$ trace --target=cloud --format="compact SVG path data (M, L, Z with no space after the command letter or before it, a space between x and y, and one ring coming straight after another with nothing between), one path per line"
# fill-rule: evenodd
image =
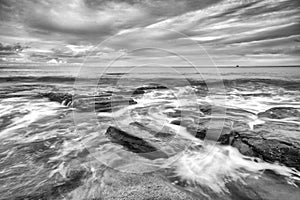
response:
M16 22L23 20L29 31L34 31L39 30L49 32L50 35L53 32L78 35L101 36L111 35L125 29L136 27L141 27L175 16L194 10L204 8L221 0L202 0L204 1L190 0L185 1L177 0L147 0L143 1L139 0L129 0L125 1L117 0L72 0L68 1L50 0L39 1L31 0L18 1L14 0L10 1L6 0L2 0L0 4L1 13L5 13L5 20L14 16Z
M203 55L200 55L195 43L200 44L217 62L224 63L236 62L259 63L260 59L264 63L269 59L270 65L274 60L274 55L285 57L291 63L296 64L299 60L296 55L299 51L299 15L300 5L299 0L159 0L72 0L68 1L54 0L39 1L35 0L0 0L0 42L26 42L34 48L23 53L33 57L61 57L67 59L71 58L78 61L92 49L99 51L98 55L108 59L113 57L123 50L128 51L135 48L155 46L177 52L196 61L201 62ZM157 52L151 55L151 51L145 51L136 56L129 56L128 60L141 60L148 56L162 60L164 56L160 56ZM115 38L99 49L95 47L101 42L111 37ZM164 57L171 63L169 56ZM38 48L46 50L42 53Z

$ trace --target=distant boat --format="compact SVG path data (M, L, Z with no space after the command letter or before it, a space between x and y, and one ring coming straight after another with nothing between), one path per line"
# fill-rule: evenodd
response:
M239 67L239 65L236 65L236 67Z

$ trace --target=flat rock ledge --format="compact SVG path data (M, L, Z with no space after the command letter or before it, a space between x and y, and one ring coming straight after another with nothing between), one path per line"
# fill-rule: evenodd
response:
M127 133L124 131L112 126L109 126L105 134L110 140L112 142L120 145L123 147L127 150L131 152L139 154L139 155L152 160L154 159L163 158L168 158L168 155L163 152L152 145L148 142L143 139Z
M266 139L256 134L249 131L244 133L240 132L233 131L229 134L225 134L220 137L219 142L224 145L230 145L236 148L243 154L247 156L255 157L259 157L265 161L273 163L278 162L290 167L296 168L300 172L300 148L295 146L288 142L275 139Z
M106 93L96 96L75 96L71 94L67 93L51 92L47 93L40 94L40 96L44 98L48 98L51 101L57 102L65 106L71 106L78 109L82 111L92 111L94 110L98 112L112 112L113 110L117 110L124 107L124 106L129 105L137 104L138 103L131 98L122 97L118 98L112 98L111 94L106 94Z

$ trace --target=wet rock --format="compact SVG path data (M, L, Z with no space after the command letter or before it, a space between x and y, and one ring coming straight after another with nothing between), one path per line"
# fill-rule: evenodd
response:
M168 89L167 87L160 85L147 85L149 86L145 86L137 88L132 94L135 95L143 94L150 90L155 90Z
M212 106L208 104L202 104L198 105L200 111L205 115L210 115L212 110Z
M68 105L72 102L72 98L73 98L71 94L67 93L61 93L51 92L49 93L45 93L41 94L41 96L47 98L51 101L54 101L64 105Z
M121 100L107 100L95 102L95 110L99 112L110 112L115 109L117 109L124 106L129 105L137 104L137 102L132 99L123 99Z
M132 135L127 133L126 132L114 127L110 126L107 130L105 134L112 142L118 144L122 146L127 150L132 152L140 154L140 155L149 159L165 158L169 157L165 153L159 150L143 139Z
M287 166L297 168L295 169L300 170L300 149L292 144L288 142L275 139L266 139L256 133L252 132L243 132L239 133L234 131L230 134L224 135L221 141L222 144L227 144L231 145L239 150L243 155L249 156L258 157L268 162L274 163L275 162L279 162Z
M186 130L196 137L197 138L202 140L206 137L207 131L207 127L206 127L202 125L197 125L191 124L187 126L186 125Z
M203 117L207 115L210 115L212 109L210 105L199 105L193 110L188 109L184 110L180 110L176 109L172 112L166 112L165 114L169 116L170 117L174 118L178 118L182 117L184 118L189 117L194 118Z
M181 120L174 120L169 123L180 126L181 124Z
M299 109L298 109L291 107L274 107L276 108L272 108L264 112L259 113L258 116L260 117L264 117L274 119L280 119L292 117L300 117L300 113Z
M212 121L208 118L203 119L199 118L201 119L193 119L195 120L190 119L174 120L170 123L172 124L179 125L185 127L187 131L197 138L203 140L205 139L215 141L220 137L223 138L220 140L226 140L228 136L222 136L231 132L231 121L223 119L214 119L214 121ZM219 127L219 124L223 124L224 126Z
M110 112L114 109L117 109L122 108L127 105L130 105L138 103L131 98L121 97L115 98L117 97L112 97L112 93L105 93L94 96L74 96L70 94L66 93L61 93L49 92L51 93L45 93L40 95L47 98L51 101L54 101L62 104L63 105L68 106L72 105L72 107L76 108L82 111L91 111L95 110L98 112Z
M271 162L276 162L276 161L284 164L290 167L294 167L300 170L300 149L297 148L290 144L283 141L275 140L276 139L270 140L266 140L251 139L243 141L250 146L254 152L262 157L263 160Z
M86 171L83 169L79 169L77 170L73 170L68 173L66 179L61 182L62 183L57 183L57 185L53 187L51 192L54 194L64 194L73 190L83 184L82 180L90 176L91 174L91 173Z
M279 121L268 121L263 124L256 125L254 130L265 139L276 139L290 143L299 148L300 148L300 144L299 135L300 125L295 123L291 123Z

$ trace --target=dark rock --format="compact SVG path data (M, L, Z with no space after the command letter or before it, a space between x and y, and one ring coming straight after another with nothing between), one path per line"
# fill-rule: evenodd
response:
M135 92L131 93L134 95L144 94L146 91L151 90L167 89L168 89L167 87L160 85L148 85L150 86L146 86L140 87L133 91Z
M210 115L212 110L212 106L207 104L200 104L202 105L198 105L199 109L202 113L206 115Z
M260 117L264 117L274 119L281 119L291 117L300 117L300 113L299 109L294 108L290 107L274 107L276 108L272 108L264 112L259 113L258 116Z
M197 138L202 140L206 137L207 129L206 125L205 124L205 119L203 122L199 122L199 121L195 123L193 120L187 119L184 119L180 120L174 120L170 123L173 124L185 127L188 132L189 132Z
M51 92L49 93L45 93L41 94L41 96L47 98L51 101L54 101L64 105L68 105L72 102L72 98L73 98L71 94L65 93L59 93Z
M260 155L265 161L274 162L279 162L284 164L288 166L297 168L299 171L300 167L300 149L299 149L288 143L281 141L273 139L274 140L266 140L250 139L246 141L243 141L248 144L256 154Z
M124 99L120 100L107 100L95 102L95 110L99 112L109 112L113 110L114 108L116 109L124 106L129 105L137 104L137 102L132 99Z
M196 125L198 124L192 124L188 125L182 125L185 126L187 131L189 132L197 138L203 140L206 136L207 131L207 127L204 126L200 124Z
M275 121L267 121L263 124L256 125L254 130L261 136L266 139L276 139L282 141L288 142L288 143L292 144L298 148L300 148L299 131L300 126L299 124L286 122L285 120L277 120Z
M174 120L169 123L180 126L181 124L181 120Z
M248 145L245 139L237 138L233 141L232 142L232 146L236 148L244 155L254 157L260 157L260 155L255 152L251 147L251 146Z
M140 155L149 159L165 158L169 157L165 153L159 150L143 139L132 135L125 132L117 128L110 126L107 130L105 134L112 142L118 144L122 146L127 150L132 152L140 154Z
M240 133L236 132L231 132L231 134L224 135L221 141L222 144L227 144L231 145L236 148L243 154L247 156L258 157L268 162L274 163L275 162L279 162L287 166L297 168L295 169L300 170L300 149L288 142L275 139L266 139L261 136L257 135L257 133L251 132L244 132Z
M118 109L128 105L136 104L137 102L135 101L131 98L118 98L112 97L112 94L108 93L104 93L100 95L94 96L74 96L70 94L66 93L59 93L52 92L48 93L44 93L40 95L47 98L51 101L54 101L62 104L63 105L68 106L72 105L72 107L76 108L82 111L91 111L94 109L99 112L110 112L114 109Z
M228 140L229 140L227 135L225 134L229 134L231 131L231 121L222 119L215 119L212 121L208 118L203 119L199 118L194 120L189 119L175 120L172 121L171 124L179 125L185 127L187 131L197 138L203 140L205 139L215 141L219 138L220 142L225 144L227 139ZM219 124L223 124L224 122L224 126L220 127L219 128Z

